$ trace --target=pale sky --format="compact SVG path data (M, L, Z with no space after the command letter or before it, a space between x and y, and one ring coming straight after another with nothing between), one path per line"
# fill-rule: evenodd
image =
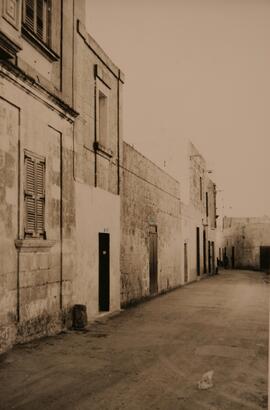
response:
M124 88L124 139L148 157L163 167L166 160L165 170L183 183L185 179L179 176L179 163L181 144L184 138L190 138L199 149L208 162L209 168L214 170L212 176L221 191L219 195L224 198L227 214L238 216L259 216L270 213L270 24L270 0L87 0L87 30L125 74L127 79Z

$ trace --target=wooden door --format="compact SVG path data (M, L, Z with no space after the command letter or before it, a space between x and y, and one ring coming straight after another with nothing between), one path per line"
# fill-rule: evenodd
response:
M99 311L110 311L110 235L107 233L99 233Z
M157 248L158 242L157 231L157 227L153 225L150 226L149 239L149 270L150 294L154 294L157 293L158 289L158 259Z

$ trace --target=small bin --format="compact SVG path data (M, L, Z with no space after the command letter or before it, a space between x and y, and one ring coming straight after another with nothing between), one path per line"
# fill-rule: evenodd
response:
M77 330L82 330L86 327L87 323L87 316L86 307L85 305L77 304L73 306L73 328Z

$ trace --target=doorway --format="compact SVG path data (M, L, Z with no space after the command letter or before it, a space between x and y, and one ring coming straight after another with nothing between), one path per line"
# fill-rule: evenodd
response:
M270 246L261 246L260 249L260 270L266 272L270 273Z
M149 283L150 281L149 288L150 294L154 294L158 292L158 269L157 248L157 226L155 225L150 225L149 234Z
M184 243L184 282L187 283L188 281L188 258L187 247L187 243Z
M231 261L231 266L233 270L235 266L235 248L236 247L232 246L232 250Z
M212 240L211 244L212 250L212 274L215 274L215 244Z
M197 253L196 251L197 267L197 275L200 276L200 229L198 226L196 229L196 249Z
M109 311L110 309L110 233L99 233L99 311Z
M203 233L203 258L204 274L208 273L207 272L207 266L206 249L206 232L204 228Z
M212 242L208 241L208 274L211 274L211 243Z

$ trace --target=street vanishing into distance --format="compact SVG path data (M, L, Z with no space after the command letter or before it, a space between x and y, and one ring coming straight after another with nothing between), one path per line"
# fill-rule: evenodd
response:
M98 320L91 324L83 331L70 331L22 345L18 345L12 350L1 356L0 369L0 409L38 410L45 409L86 410L147 409L220 410L249 409L253 410L267 408L267 380L269 279L265 273L251 271L221 270L219 274L191 284L126 310L115 316ZM204 373L213 371L212 387L206 390L199 390L198 384Z

